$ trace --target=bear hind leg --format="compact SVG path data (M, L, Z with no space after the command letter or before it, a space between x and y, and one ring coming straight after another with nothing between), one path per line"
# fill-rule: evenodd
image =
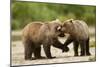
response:
M85 50L86 45L85 47L86 43L83 39L81 42L80 40L80 44L81 52L80 56L85 56L85 52L86 48Z
M78 56L78 52L79 42L77 41L72 42L74 43L73 47L74 45L74 56Z
M89 52L89 37L86 42L86 55L89 56L92 54Z
M28 41L29 42L25 42L24 47L24 55L25 57L24 56L25 60L32 60L33 59L32 56L32 43Z

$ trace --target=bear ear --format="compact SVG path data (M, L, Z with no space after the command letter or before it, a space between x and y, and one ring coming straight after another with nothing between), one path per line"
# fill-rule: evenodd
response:
M73 20L74 19L69 19L69 23L70 21L72 24Z
M67 21L72 23L74 19L71 19L67 20Z

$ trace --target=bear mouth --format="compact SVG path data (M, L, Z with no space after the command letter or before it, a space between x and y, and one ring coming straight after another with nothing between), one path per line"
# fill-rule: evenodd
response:
M61 37L65 37L65 35L66 34L62 33L57 36Z

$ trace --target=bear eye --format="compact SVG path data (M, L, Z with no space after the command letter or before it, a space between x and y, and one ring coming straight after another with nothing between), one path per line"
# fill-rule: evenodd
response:
M61 31L61 26L57 26L56 30L59 31Z

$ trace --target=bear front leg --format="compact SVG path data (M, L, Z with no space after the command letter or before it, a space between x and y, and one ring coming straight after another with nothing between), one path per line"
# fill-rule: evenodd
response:
M73 37L70 35L67 39L64 44L64 49L66 49L66 47L68 52L69 50L68 46L72 41L73 43ZM62 52L66 52L67 51L63 50Z
M25 60L32 60L33 59L32 56L32 49L30 45L31 44L25 44L24 50L24 54L25 58L24 56Z
M51 54L50 48L51 46L47 44L43 44L44 51L48 59L49 58L50 59L54 58L56 57L52 57Z
M55 47L60 49L64 52L68 52L69 50L70 49L66 46L64 46L61 42L60 43L58 39L54 39L54 43L52 44L54 48Z
M41 54L41 46L37 46L39 47L35 47L34 50L34 55L35 59L44 59L46 57L42 57Z
M67 46L72 42L73 42L74 38L70 35L65 42L64 45Z

